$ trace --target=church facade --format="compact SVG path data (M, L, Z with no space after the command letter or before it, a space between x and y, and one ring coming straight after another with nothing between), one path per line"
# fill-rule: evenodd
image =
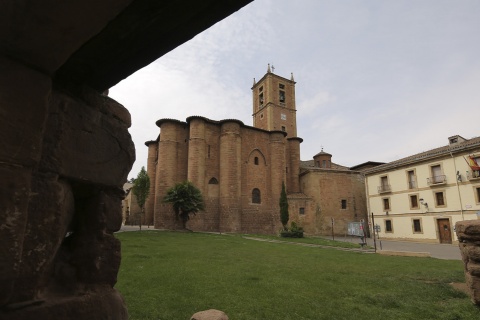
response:
M332 164L330 155L323 153L316 155L317 162L301 162L300 157L300 145L303 140L297 136L295 90L293 74L289 80L272 73L269 66L266 74L252 86L253 100L253 126L246 125L239 120L231 119L217 121L198 116L192 116L183 121L164 119L156 121L161 133L156 140L146 142L148 149L147 172L151 181L150 194L146 204L146 223L153 223L155 228L174 229L178 227L170 204L164 204L162 200L168 189L177 183L188 180L194 183L201 191L204 197L206 209L192 218L187 225L191 229L204 231L273 234L282 229L279 214L279 200L283 182L285 184L288 196L290 219L303 227L307 233L318 234L330 232L332 226L326 222L334 215L346 221L359 221L366 212L364 182L360 172ZM351 199L357 197L357 204L349 213L340 198ZM342 192L335 191L326 196L322 189L335 186L338 182L344 187ZM338 208L328 211L329 206L321 200L338 203ZM353 188L352 180L358 182ZM353 192L360 194L352 197ZM336 229L336 233L344 232Z

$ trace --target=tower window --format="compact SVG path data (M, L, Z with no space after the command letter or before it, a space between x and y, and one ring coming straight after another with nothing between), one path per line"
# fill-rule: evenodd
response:
M254 188L252 191L252 203L255 203L260 204L261 202L261 197L260 190L258 188Z
M347 201L346 199L342 199L341 202L341 209L347 209Z
M300 207L299 209L299 213L300 215L304 215L305 213L305 208L304 207Z
M254 164L257 165L259 164L259 160L258 157L255 157L254 160Z
M279 101L282 103L286 102L285 101L285 92L281 90L279 92Z
M259 96L259 100L260 106L263 106L264 100L264 98L263 93L260 93Z
M259 92L262 92L263 91L263 87L262 85L259 89Z
M286 131L286 127L284 126L281 127L281 128L284 133Z
M283 84L279 84L279 88L281 89L284 89L285 87L285 85Z

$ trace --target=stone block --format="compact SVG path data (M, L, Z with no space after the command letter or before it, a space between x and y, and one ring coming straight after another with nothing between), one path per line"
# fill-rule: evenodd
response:
M0 164L0 171L0 255L0 306L7 304L11 300L16 280L19 274L25 233L25 228L28 216L27 212L30 195L31 179L31 170L27 168Z
M75 250L72 262L76 268L79 281L87 285L99 285L104 284L113 287L117 280L117 275L121 259L121 245L119 240L108 234L98 235L84 234L73 235L73 246Z
M21 301L37 298L38 294L46 285L50 276L53 261L56 255L58 250L64 239L74 215L74 199L70 186L66 181L53 178L49 179L44 176L38 176L34 175L32 179L32 186L28 211L28 221L26 225L22 253L22 261L20 267L19 278L16 282L15 287L16 294L15 301Z
M48 130L45 135L42 163L42 170L50 171L72 179L94 184L121 187L126 180L135 159L135 149L126 125L120 124L109 115L104 114L97 108L92 107L63 93L55 92L52 95L50 113L48 121Z
M47 116L48 99L51 89L51 80L46 76L36 71L0 56L0 104L1 108L0 113L0 162L10 164L17 164L27 166L33 166L39 161L42 149L42 143L44 127Z
M201 311L194 314L190 319L191 320L227 320L229 319L227 315L222 311L213 309L208 309L210 310Z

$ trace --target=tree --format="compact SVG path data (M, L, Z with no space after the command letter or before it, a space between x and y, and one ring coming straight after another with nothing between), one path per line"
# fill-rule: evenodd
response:
M288 203L284 182L282 182L282 190L281 192L279 206L280 204L280 216L281 222L285 231L289 230L287 225L289 220Z
M141 210L140 217L140 231L141 229L142 219L142 214L144 214L144 206L149 194L150 185L150 181L149 177L146 172L143 166L142 167L136 178L133 183L134 183L132 190L134 195Z
M200 211L204 209L204 203L202 195L200 190L196 187L189 181L184 181L186 182L178 183L169 189L168 190L166 195L163 200L166 203L171 203L173 206L175 217L178 220L180 217L182 223L183 229L186 229L186 223L190 218L190 214L195 214Z

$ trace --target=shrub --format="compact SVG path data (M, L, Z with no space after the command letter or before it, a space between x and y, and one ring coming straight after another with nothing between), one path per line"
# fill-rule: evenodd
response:
M281 238L282 237L289 238L303 238L304 234L304 231L302 227L298 227L296 223L293 221L292 221L290 226L291 227L286 230L282 230L280 233Z

